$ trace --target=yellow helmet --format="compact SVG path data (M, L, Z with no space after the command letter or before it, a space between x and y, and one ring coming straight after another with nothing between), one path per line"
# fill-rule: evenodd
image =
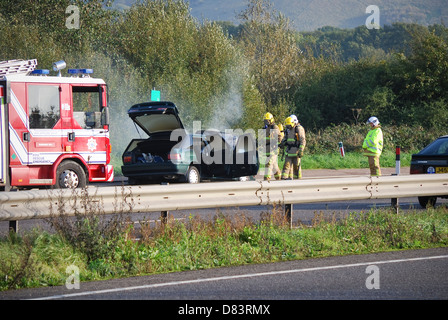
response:
M293 125L294 127L294 122L293 118L289 117L287 118L286 118L285 122L285 126L289 126L288 125L292 127Z
M268 114L267 112L264 116L264 120L268 120L269 122L273 122L274 120L274 118L272 114L268 112Z

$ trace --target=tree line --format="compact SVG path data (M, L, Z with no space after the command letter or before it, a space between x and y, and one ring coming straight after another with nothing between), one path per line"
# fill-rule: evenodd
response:
M94 69L95 76L105 79L108 84L113 119L120 120L132 104L148 100L152 87L162 91L162 98L177 103L186 125L196 121L220 129L229 128L256 129L262 125L262 115L271 111L279 122L294 112L308 131L313 132L341 125L358 125L372 115L378 116L383 125L417 127L438 134L443 134L448 120L448 29L443 25L425 26L401 23L370 30L363 26L353 29L325 27L312 32L298 32L291 27L291 22L267 0L248 0L246 8L237 15L241 23L237 26L225 22L199 21L191 15L188 2L181 0L140 0L127 10L116 10L111 7L111 1L99 0L14 0L0 0L1 60L38 58L40 68L50 69L53 62L63 59L72 68L90 67ZM69 16L66 10L70 4L79 7L79 29L70 29L65 25Z

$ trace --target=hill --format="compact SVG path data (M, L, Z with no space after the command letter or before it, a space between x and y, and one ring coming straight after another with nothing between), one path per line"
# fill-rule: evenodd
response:
M341 28L354 28L364 24L370 13L366 13L366 8L373 2L369 0L272 0L271 2L276 10L288 17L297 31L312 31L324 26L331 26ZM376 0L375 4L380 8L380 26L389 25L395 22L415 23L422 25L442 24L448 20L448 8L445 0ZM191 14L199 20L205 19L217 21L229 21L239 25L237 16L247 5L247 1L235 0L190 0ZM129 7L136 0L115 0L114 6L122 8Z

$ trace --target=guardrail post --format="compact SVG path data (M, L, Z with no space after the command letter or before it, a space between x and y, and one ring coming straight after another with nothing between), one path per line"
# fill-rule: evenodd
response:
M10 221L9 222L9 228L8 230L9 232L13 231L14 233L18 233L18 220L12 220ZM4 189L5 192L10 192L12 189L10 182L10 178L8 172L6 175L6 185ZM7 119L6 121L8 121Z
M160 218L162 226L166 226L167 222L168 215L168 211L161 211L161 215ZM161 185L169 185L169 183L167 182L162 182Z
M293 204L285 204L285 216L287 220L288 224L289 222L289 227L292 228L292 224L293 210Z
M15 233L19 232L18 231L18 221L16 220L12 221L9 221L9 231L13 231Z
M168 214L168 211L162 211L161 214L160 221L161 219L161 224L164 226L166 226Z
M398 146L396 146L396 173L391 175L394 176L398 176L400 173L400 152L401 154L400 147ZM398 214L399 208L399 199L397 198L392 198L391 200L391 204L392 208L394 208L396 213Z
M394 208L396 213L398 214L399 208L399 202L398 198L392 198L391 200L391 204L392 208Z
M399 199L397 198L391 198L391 207L395 210L396 214L398 214L399 208ZM392 176L396 176L398 174L392 174Z

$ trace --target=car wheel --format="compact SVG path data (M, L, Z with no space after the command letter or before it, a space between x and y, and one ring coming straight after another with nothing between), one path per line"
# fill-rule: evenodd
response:
M426 197L418 197L419 204L424 208L430 207L434 207L436 203L437 197L434 197L428 196Z
M192 166L188 169L188 171L186 175L186 181L189 183L199 183L200 181L200 175L199 171L196 167Z
M56 182L55 187L64 189L65 188L84 188L86 185L86 175L82 167L77 163L73 161L63 161L59 166L57 170Z

